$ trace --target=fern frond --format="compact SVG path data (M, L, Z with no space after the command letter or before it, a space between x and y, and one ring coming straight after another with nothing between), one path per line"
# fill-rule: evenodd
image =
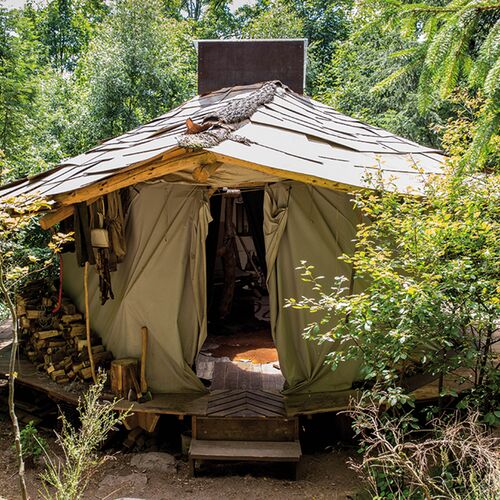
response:
M380 92L386 89L406 75L415 69L421 63L420 60L417 60L403 66L392 73L387 77L383 80L376 84L371 90L373 92Z
M495 63L488 73L485 79L484 88L484 94L489 98L494 99L499 97L500 93L500 57Z
M491 139L498 132L500 125L500 111L498 108L498 104L490 100L481 114L480 120L471 145L467 153L464 158L464 164L476 164L483 165L489 152Z
M453 22L449 22L442 27L431 41L427 52L426 63L430 68L436 68L441 65L449 53L458 33L457 25Z
M413 56L419 52L421 51L421 47L417 46L401 50L394 52L389 55L390 58L397 58L404 57Z
M484 85L487 76L492 66L497 62L500 57L500 18L491 29L481 46L475 63L471 70L469 77L469 85L473 87L480 87Z
M433 74L430 68L425 64L420 75L418 86L418 108L420 112L423 112L429 108L433 101L435 89L433 78Z
M447 98L456 87L461 73L464 69L464 63L468 55L468 49L471 37L473 36L477 21L477 16L469 11L462 16L457 25L462 27L458 33L445 59L435 75L436 83L439 83L440 91L441 98Z

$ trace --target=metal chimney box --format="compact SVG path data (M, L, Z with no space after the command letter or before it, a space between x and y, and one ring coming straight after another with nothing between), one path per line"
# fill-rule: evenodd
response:
M271 40L198 40L196 43L198 51L198 94L205 94L226 87L238 85L244 85L273 80L279 80L296 92L302 94L304 90L307 39L273 39Z

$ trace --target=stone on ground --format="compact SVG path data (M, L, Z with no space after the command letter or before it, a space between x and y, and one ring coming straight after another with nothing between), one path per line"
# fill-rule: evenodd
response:
M130 464L141 471L167 472L171 472L175 468L176 462L175 458L171 454L160 452L149 452L145 453L137 453L132 458Z

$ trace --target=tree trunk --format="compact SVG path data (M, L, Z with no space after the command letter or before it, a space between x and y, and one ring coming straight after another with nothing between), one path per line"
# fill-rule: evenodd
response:
M11 351L9 365L9 379L8 383L9 389L8 402L10 418L11 418L17 455L18 465L18 472L21 494L23 500L28 500L28 496L25 478L25 469L22 454L22 449L20 437L20 430L18 420L15 411L15 381L17 374L15 369L18 347L18 321L16 309L5 284L2 263L0 260L0 289L10 312L13 324L13 334Z

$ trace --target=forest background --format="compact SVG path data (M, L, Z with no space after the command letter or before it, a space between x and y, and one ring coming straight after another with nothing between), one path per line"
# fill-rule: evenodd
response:
M228 0L51 0L28 0L22 8L0 8L0 148L3 152L2 182L46 170L64 158L79 154L99 142L133 128L165 112L196 94L196 62L195 39L259 38L308 38L307 94L342 112L426 145L440 147L443 127L451 119L461 116L473 122L477 121L477 111L498 90L499 8L495 2L431 1L415 4L403 1L354 0L259 0L235 9ZM498 113L490 109L489 130L483 130L482 148L491 146L492 133L498 126ZM429 61L429 47L439 35L440 40Z

